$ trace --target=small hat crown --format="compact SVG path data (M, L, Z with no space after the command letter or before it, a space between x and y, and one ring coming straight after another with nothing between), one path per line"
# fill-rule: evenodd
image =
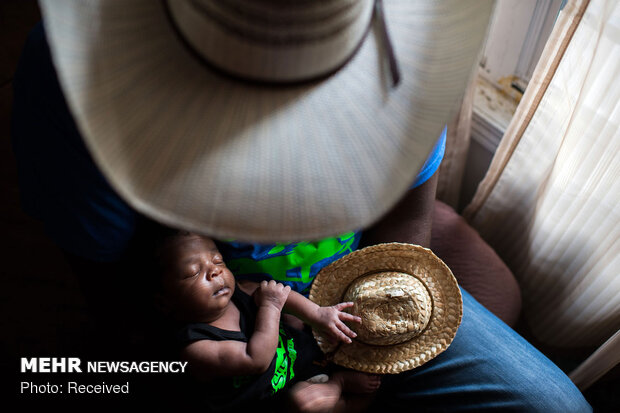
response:
M174 0L184 2L203 18L206 24L210 22L218 25L228 32L252 42L296 47L304 43L316 42L328 37L335 35L358 19L368 1L350 0L234 0Z
M355 325L351 327L358 335L357 339L367 344L374 345L391 345L408 341L422 333L430 320L433 306L432 299L425 285L417 278L408 274L393 272L381 272L357 278L348 288L344 295L344 301L350 301L354 303L351 312L356 315L361 317L363 321L361 325Z
M370 25L374 3L370 0L298 0L168 0L167 4L172 22L182 37L194 51L211 65L230 75L253 80L282 83L312 80L332 72L347 62L361 43Z

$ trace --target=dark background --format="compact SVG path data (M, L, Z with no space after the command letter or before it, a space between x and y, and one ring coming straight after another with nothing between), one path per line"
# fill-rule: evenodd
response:
M31 403L40 402L46 407L50 401L70 401L73 406L81 400L91 408L101 407L102 402L122 402L128 400L122 396L90 395L81 397L67 396L60 398L56 396L19 395L20 381L60 383L72 380L85 384L92 382L121 383L128 380L133 384L131 393L147 397L157 392L164 392L160 375L136 380L135 375L95 376L60 374L19 374L19 357L72 357L91 354L94 345L95 323L88 315L87 306L76 279L63 254L46 236L40 223L25 215L20 208L15 159L12 152L9 133L12 96L12 78L28 31L41 19L37 3L33 0L0 0L0 190L2 195L0 205L0 220L2 227L0 277L0 370L1 374L0 393L19 400L23 411ZM617 368L586 391L585 395L597 411L620 411L620 382ZM574 360L547 354L568 372L575 366Z

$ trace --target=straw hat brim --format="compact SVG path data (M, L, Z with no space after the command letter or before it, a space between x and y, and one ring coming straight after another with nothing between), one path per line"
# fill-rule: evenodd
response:
M296 86L270 87L239 81L214 72L192 54L171 26L162 1L144 0L109 1L41 0L41 6L53 58L66 99L93 158L115 190L138 211L165 224L218 237L263 242L317 239L367 226L391 208L413 181L462 95L477 58L491 13L492 1L466 0L421 1L385 0L386 21L403 77L398 89L388 90L380 43L371 31L349 63L336 73L323 80Z
M364 372L382 374L395 374L423 365L447 349L454 338L462 317L462 297L456 280L447 265L428 249L416 245L396 243L388 243L365 248L351 253L321 270L313 282L309 298L320 306L331 306L343 301L343 297L349 285L355 280L366 275L383 272L396 272L410 275L422 282L430 294L432 301L432 313L426 328L417 336L403 343L384 346L378 345L369 345L355 339L352 344L342 344L336 348L315 330L314 334L321 349L332 356L333 362L339 365Z

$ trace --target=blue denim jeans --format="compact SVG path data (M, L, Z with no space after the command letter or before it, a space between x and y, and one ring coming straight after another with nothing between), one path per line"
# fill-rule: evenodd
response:
M562 412L592 412L591 408L580 392L570 380L557 366L509 327L487 310L468 293L461 289L463 296L463 315L462 322L450 347L444 352L423 366L401 374L384 376L374 411L456 412L465 411Z

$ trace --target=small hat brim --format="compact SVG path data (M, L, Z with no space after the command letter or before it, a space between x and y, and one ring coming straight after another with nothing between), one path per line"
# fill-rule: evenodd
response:
M340 303L349 285L355 280L366 275L382 272L396 272L409 275L416 278L424 284L432 299L432 314L426 327L418 336L402 343L384 346L366 344L354 338L353 343L340 345L336 348L318 333L314 332L317 342L323 351L330 354L334 363L346 367L364 372L382 374L395 374L423 365L447 349L454 338L462 317L462 297L456 280L447 265L428 249L416 245L396 243L388 243L365 248L351 253L321 270L313 282L309 298L320 306L330 306Z
M163 1L141 0L114 1L42 0L41 4L52 55L68 103L93 158L115 190L135 209L165 224L217 237L259 242L312 240L367 226L390 209L412 183L462 95L484 39L493 1L451 0L436 1L384 0L387 25L402 73L401 85L390 91L386 84L380 41L368 34L355 56L341 70L323 80L298 86L270 87L234 80L210 69L188 50L169 22Z

